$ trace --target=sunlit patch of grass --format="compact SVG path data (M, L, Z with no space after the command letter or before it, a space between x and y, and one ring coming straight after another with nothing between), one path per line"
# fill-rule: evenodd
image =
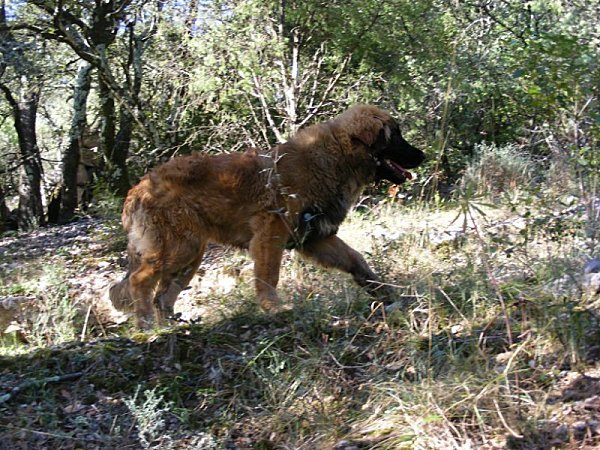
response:
M1 341L0 354L9 354L20 351L24 351L30 347L41 347L59 344L75 340L77 336L77 322L81 312L70 296L64 279L65 275L61 268L49 266L43 269L41 275L23 282L7 286L5 292L10 295L24 295L32 298L20 306L15 306L20 312L18 316L18 322L14 322L10 328L12 332ZM27 342L27 346L19 345Z

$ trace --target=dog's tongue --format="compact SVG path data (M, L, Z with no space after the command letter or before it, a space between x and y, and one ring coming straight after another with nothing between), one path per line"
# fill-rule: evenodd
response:
M401 173L407 180L411 180L413 177L411 173L398 164L393 161L389 160L388 161L394 169Z

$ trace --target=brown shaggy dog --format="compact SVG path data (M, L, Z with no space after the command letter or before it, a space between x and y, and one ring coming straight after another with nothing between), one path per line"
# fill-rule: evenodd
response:
M258 154L255 150L215 156L196 154L176 158L152 170L129 193L124 205L122 220L129 239L128 249L129 269L124 279L110 288L110 298L117 308L134 309L140 327L148 327L155 319L159 322L172 312L176 297L188 284L196 272L208 242L215 242L249 249L254 262L255 288L260 306L267 311L276 311L282 307L276 291L283 250L292 248L322 265L350 273L358 284L374 291L382 286L361 255L336 236L338 228L366 184L383 178L398 184L412 177L406 169L417 167L424 159L423 153L406 142L401 136L398 125L389 114L373 106L357 105L330 121L302 129L289 141L276 147L267 155Z

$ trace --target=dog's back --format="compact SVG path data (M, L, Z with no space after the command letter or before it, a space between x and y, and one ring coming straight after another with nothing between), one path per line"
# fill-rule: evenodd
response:
M250 236L243 224L256 213L267 208L273 200L273 195L268 188L271 159L260 156L254 151L209 156L198 154L176 158L156 168L142 178L140 182L130 190L124 205L122 217L123 225L130 238L136 242L135 246L144 252L150 245L159 246L182 237L196 236L201 239L245 247Z

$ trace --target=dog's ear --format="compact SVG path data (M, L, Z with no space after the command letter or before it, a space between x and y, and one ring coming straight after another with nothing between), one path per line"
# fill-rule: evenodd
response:
M379 119L372 117L364 117L358 125L359 125L355 131L355 137L368 147L370 147L378 140L383 129L383 123Z
M395 122L386 112L374 106L358 104L354 106L337 117L335 121L340 124L342 128L351 138L359 141L369 148L377 148L385 145L391 139Z
M359 140L368 147L377 148L375 147L385 146L391 137L392 131L389 118L381 117L376 114L370 114L362 117L356 128L354 137Z

